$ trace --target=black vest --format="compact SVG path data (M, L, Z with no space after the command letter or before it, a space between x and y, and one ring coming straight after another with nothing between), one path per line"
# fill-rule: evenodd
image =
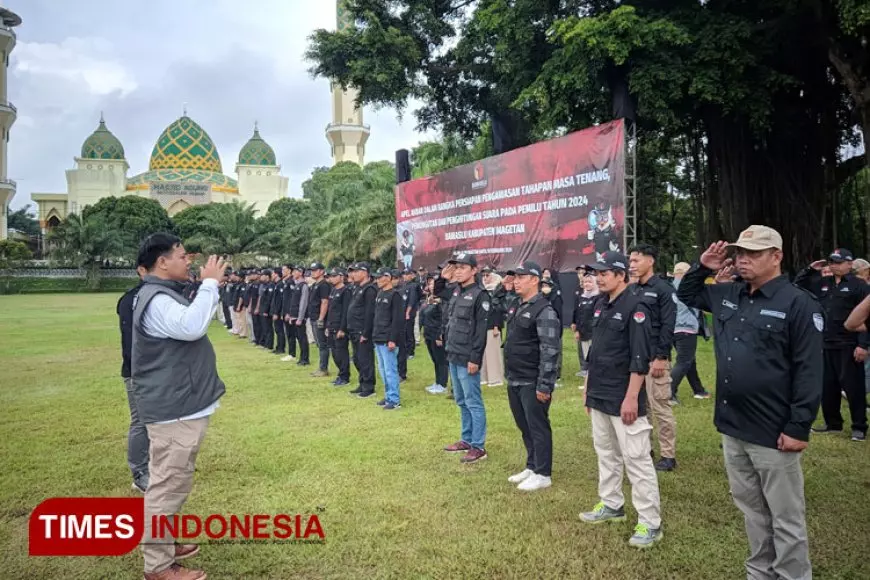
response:
M294 279L288 288L288 290L291 294L289 305L289 312L287 313L291 318L295 319L299 318L299 310L302 293L301 284L296 283Z
M345 294L348 290L348 286L344 285L341 289L335 287L330 291L329 301L325 325L329 330L339 330L341 327L341 321L347 298Z
M446 340L446 353L468 356L472 349L472 338L475 327L474 309L478 296L486 290L474 283L468 290L457 287L455 290L448 307L447 335Z
M530 304L526 303L512 308L507 320L507 334L504 346L504 352L506 376L512 381L533 383L537 380L540 364L540 344L537 332L536 320L542 311L551 306L549 302L543 295L539 295L537 300Z
M368 305L375 302L374 301L378 291L374 282L370 282L362 286L353 285L350 289L350 303L347 316L348 320L348 331L361 333L365 331L367 322L365 316Z

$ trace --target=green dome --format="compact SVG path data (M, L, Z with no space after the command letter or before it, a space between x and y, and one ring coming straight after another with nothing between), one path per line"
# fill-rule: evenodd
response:
M250 140L244 145L239 154L239 158L238 163L242 165L266 165L273 166L277 165L276 156L272 147L262 139L255 124L254 133Z
M216 146L210 137L195 121L184 115L166 128L160 136L153 149L149 165L150 170L174 169L195 170L200 170L208 172L222 173L222 167Z
M120 141L108 130L102 117L101 117L98 128L86 139L82 146L81 153L81 158L90 159L119 160L123 160L125 157L124 149Z

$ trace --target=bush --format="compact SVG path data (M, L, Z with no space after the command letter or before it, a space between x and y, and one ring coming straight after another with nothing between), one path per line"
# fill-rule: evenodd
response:
M136 278L100 278L98 290L89 290L87 279L83 278L14 277L0 277L0 295L13 294L67 293L104 292L122 293L136 285L138 281Z

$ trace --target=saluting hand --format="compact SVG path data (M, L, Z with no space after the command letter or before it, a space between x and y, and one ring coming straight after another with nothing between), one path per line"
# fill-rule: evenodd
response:
M709 269L714 270L718 270L726 266L726 261L728 257L727 252L727 242L721 240L710 245L700 258L700 263Z
M827 261L825 260L817 260L810 264L810 266L813 270L820 271L827 265Z
M777 441L777 449L783 452L800 452L807 448L808 443L803 441L798 440L781 433Z
M727 265L720 269L717 273L715 277L715 282L718 284L732 282L733 280L734 267L731 263L730 259L726 260Z

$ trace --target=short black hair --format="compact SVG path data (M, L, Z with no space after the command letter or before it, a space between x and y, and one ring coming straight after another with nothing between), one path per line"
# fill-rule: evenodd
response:
M637 244L630 248L629 253L630 254L635 252L645 256L651 257L656 262L658 258L658 249L654 246L650 244L645 243L641 243Z
M153 234L144 239L140 246L137 258L137 266L143 266L149 271L153 270L159 258L170 254L181 242L180 238L172 234L160 232Z

